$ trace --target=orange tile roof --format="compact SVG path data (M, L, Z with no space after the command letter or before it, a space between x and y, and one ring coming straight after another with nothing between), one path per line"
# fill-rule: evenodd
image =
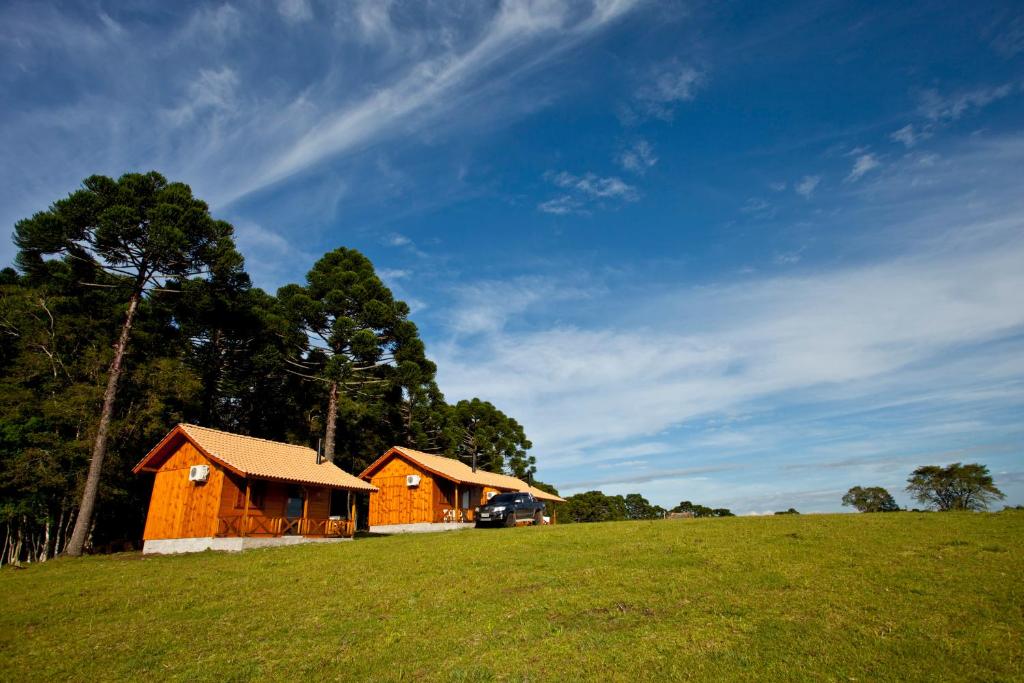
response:
M526 482L512 476L478 470L474 472L471 467L456 459L422 452L409 448L396 446L366 469L360 476L365 477L392 452L396 452L444 478L460 483L470 483L510 491L530 492L536 499L554 502L564 502L564 499L531 486Z
M180 434L203 452L229 469L246 476L360 491L377 491L375 487L344 471L331 462L317 463L317 453L311 448L230 433L189 424L180 424L173 430L134 468L134 472L155 470L150 462L165 453L169 455L167 447L175 443L174 435Z

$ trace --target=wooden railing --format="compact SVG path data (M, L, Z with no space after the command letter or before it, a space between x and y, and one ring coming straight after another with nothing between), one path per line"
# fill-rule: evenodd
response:
M464 523L473 521L473 510L466 510L445 507L435 511L434 520L435 523Z
M272 517L250 515L247 519L243 514L219 517L217 537L259 536L283 536L288 535L330 537L352 537L354 532L352 521L331 519Z

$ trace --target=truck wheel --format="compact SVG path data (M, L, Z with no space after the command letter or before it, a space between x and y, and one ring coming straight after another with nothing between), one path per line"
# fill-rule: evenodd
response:
M536 527L543 524L543 514L541 510L536 510L534 516L533 523Z
M508 514L505 520L505 527L516 527L516 515L514 511L513 511Z

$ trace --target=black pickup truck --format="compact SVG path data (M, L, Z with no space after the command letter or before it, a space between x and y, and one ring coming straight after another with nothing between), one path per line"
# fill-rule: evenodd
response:
M530 520L536 525L543 524L545 507L544 503L534 498L530 493L520 492L496 494L486 504L475 509L475 528L492 525L515 526L517 522Z

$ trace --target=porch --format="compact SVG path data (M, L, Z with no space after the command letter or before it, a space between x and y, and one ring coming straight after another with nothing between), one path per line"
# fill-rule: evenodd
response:
M248 537L252 536L273 537L294 536L336 538L350 538L354 536L355 527L354 520L323 518L293 518L277 516L273 517L258 515L228 515L218 517L217 537Z

